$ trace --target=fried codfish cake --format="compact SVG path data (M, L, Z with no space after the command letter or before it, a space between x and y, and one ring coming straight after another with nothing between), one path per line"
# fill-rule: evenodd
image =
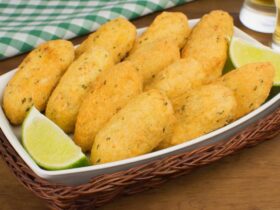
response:
M74 139L76 143L84 150L82 151L87 151L91 149L95 137L97 133L111 117L119 111L123 107L134 97L142 92L142 77L128 61L126 61L116 65L110 69L102 73L96 81L93 87L85 98L81 106L79 111L75 128Z
M204 84L207 79L206 75L201 64L192 58L187 58L185 59L180 59L176 61L157 74L153 80L145 87L146 90L153 89L158 89L164 91L173 103L173 99L180 96L185 93L191 91L191 90Z
M144 84L146 84L159 72L172 63L176 60L180 58L180 52L178 47L174 43L167 40L160 40L150 43L146 44L139 48L132 54L128 57L127 56L126 60L131 62L138 71L142 74L143 78Z
M174 114L172 106L169 100L165 94L157 90L151 90L141 94L132 100L122 109L108 122L105 125L98 133L95 138L91 153L91 160L93 164L105 163L133 157L150 152L164 139L168 136L173 128L174 123Z
M22 123L29 109L34 105L39 111L44 111L50 95L67 68L70 65L74 58L74 48L71 42L64 40L57 40L53 41L49 41L38 46L37 48L30 52L20 65L17 71L6 87L4 92L3 101L3 108L6 115L12 124L17 125Z
M119 62L120 60L124 58L132 47L135 41L136 37L136 29L134 25L124 18L120 17L108 22L101 26L97 31L93 33L77 48L75 52L77 58L83 53L89 49L96 46L101 47L106 49L113 58L115 63Z
M193 29L182 51L182 58L193 58L202 64L207 75L208 81L211 82L218 78L222 74L222 70L226 61L227 57L228 48L228 44L233 34L233 19L228 13L223 11L217 10L218 11L213 11L208 14L204 15L197 25Z
M234 94L232 90L222 85L214 84L209 84L211 85L206 85L192 91L189 95L181 105L175 112L177 119L174 129L173 134L171 138L161 142L157 149L166 148L172 146L185 142L203 135L222 127L232 121L235 115L237 104Z
M46 110L46 116L53 121L58 125L67 133L73 133L77 116L80 106L82 102L98 75L103 71L113 66L113 58L108 51L100 47L96 47L89 50L84 53L77 59L72 63L66 72L63 76L55 89L52 94L48 102Z
M267 62L260 62L258 63L254 63L245 65L224 75L224 76L219 79L217 83L224 85L231 89L234 93L237 100L238 109L236 113L235 120L243 116L259 107L267 98L272 87L273 81L275 74L275 70L272 64Z
M180 12L162 12L161 14L156 17L152 23L142 35L138 38L137 38L132 50L132 52L133 52L140 47L148 43L151 43L158 40L170 40L180 48L182 48L184 45L188 36L189 35L191 30L188 23L188 19L185 14L184 14Z

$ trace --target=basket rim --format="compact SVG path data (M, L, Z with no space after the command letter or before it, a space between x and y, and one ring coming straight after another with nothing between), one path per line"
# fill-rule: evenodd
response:
M93 181L102 177L109 177L114 176L118 174L129 173L133 171L142 169L146 167L149 167L153 165L158 162L168 162L171 160L179 158L182 156L190 156L195 153L200 152L207 151L214 147L222 145L224 146L229 145L231 141L235 139L239 139L242 134L243 136L243 133L248 133L251 135L251 131L255 131L255 127L262 124L265 126L267 124L263 122L272 118L276 118L278 117L280 122L280 106L278 109L268 115L263 119L261 119L257 121L250 125L249 125L240 132L229 138L229 140L224 142L220 142L214 143L210 145L204 146L185 152L178 154L168 156L161 159L157 159L131 168L107 174L100 175L92 178L89 182L81 184L75 186L71 186L63 184L59 184L51 182L50 181L39 176L34 172L32 170L15 150L12 146L3 132L1 128L0 129L0 140L4 141L9 144L10 148L8 149L12 149L15 157L16 156L19 160L20 158L20 163L21 165L25 165L26 169L27 167L31 173L34 174L37 179L44 182L49 185L56 186L61 186L72 189L80 186L85 185ZM0 150L0 154L2 157L6 154L3 154ZM0 144L0 147L2 147L2 144ZM189 158L193 158L195 157L191 157ZM276 115L274 114L277 113ZM280 128L280 123L279 126Z
M96 207L101 206L110 201L117 196L125 194L128 195L140 192L152 188L156 187L170 179L186 174L198 167L209 164L235 152L243 148L256 145L256 144L272 138L280 133L280 108L279 108L264 118L245 128L245 129L229 139L229 141L216 143L212 145L205 146L188 152L168 157L122 171L110 174L106 174L92 178L89 182L75 186L70 186L52 183L38 176L32 171L15 151L6 138L0 128L0 154L10 169L23 186L33 192L36 196L41 198L48 202L49 206L56 209L77 209L81 207Z

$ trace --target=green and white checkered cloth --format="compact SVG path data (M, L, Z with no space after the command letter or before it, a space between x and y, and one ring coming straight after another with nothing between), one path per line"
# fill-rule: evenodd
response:
M57 39L68 39L88 33L97 29L102 24L111 19L121 16L131 19L141 16L190 1L191 0L110 0L82 0L78 1L72 0L67 1L57 0L0 0L0 60L29 51L39 44L48 40Z

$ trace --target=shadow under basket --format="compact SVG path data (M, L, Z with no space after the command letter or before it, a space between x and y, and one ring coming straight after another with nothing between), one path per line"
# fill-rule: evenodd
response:
M120 195L128 195L144 191L156 187L170 179L188 173L197 167L211 163L235 152L243 148L248 147L272 138L280 133L280 107L278 109L263 119L246 128L241 132L232 137L227 141L218 143L203 147L184 153L178 155L174 155L116 173L103 175L93 178L90 182L76 186L65 186L51 183L39 177L28 167L11 146L1 130L0 131L0 154L10 169L21 183L38 197L46 201L51 209L65 209L69 210L80 209L92 209L103 205Z

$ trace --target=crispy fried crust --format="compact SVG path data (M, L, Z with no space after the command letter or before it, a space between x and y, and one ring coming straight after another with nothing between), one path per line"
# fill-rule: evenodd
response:
M230 72L225 75L218 80L218 83L222 84L233 90L235 94L237 101L238 107L235 118L237 119L243 116L259 107L265 101L268 96L273 83L273 79L275 74L275 69L271 63L266 63L260 62L262 63L256 63L248 64Z
M217 10L219 11L213 11L203 16L199 23L195 26L190 35L185 46L182 51L182 58L193 58L202 64L207 75L209 82L213 81L218 78L222 74L222 70L227 58L228 47L228 43L231 38L233 34L233 20L231 16L226 12Z
M125 159L147 153L151 151L169 134L173 127L174 118L172 105L165 94L157 90L151 90L141 94L131 101L119 112L98 132L93 145L91 155L91 160L93 164L105 163Z
M158 40L170 40L180 48L182 48L184 45L188 36L189 35L191 30L188 24L188 20L185 14L184 14L180 12L162 12L161 14L156 17L152 23L148 28L136 41L133 47L132 52L139 48L148 43L151 43Z
M160 144L158 148L160 149L176 145L195 138L210 132L224 126L232 121L236 110L237 104L233 91L226 87L221 85L212 84L204 86L192 91L183 104L175 111L178 121L175 126L172 138L168 139Z
M115 62L116 63L126 56L126 55L131 49L135 41L136 37L136 29L134 25L124 18L120 17L107 22L103 25L95 32L90 35L76 50L76 57L79 57L83 53L89 49L97 46L105 48L113 57Z
M42 44L31 52L23 61L19 66L18 70L5 89L3 99L3 107L7 117L12 124L18 125L22 123L25 117L27 112L31 107L33 105L42 112L44 110L48 99L53 90L61 77L74 58L74 48L71 42L63 40L56 40L54 41L50 41Z
M134 97L142 92L142 77L128 61L117 64L117 65L107 71L103 72L97 80L94 86L83 102L78 115L75 130L74 141L85 151L90 150L97 132L101 129L108 120L123 107Z
M158 89L164 91L173 103L173 99L185 93L190 91L195 88L203 85L207 78L203 68L200 63L195 60L191 58L181 59L176 61L157 74L153 80L145 88L146 90L153 89Z
M172 63L176 60L180 58L180 54L179 49L174 43L167 40L159 40L161 41L156 41L152 43L147 44L138 49L125 60L127 60L131 62L135 67L142 75L143 76L144 84L146 84L159 72Z
M99 47L95 47L87 51L74 61L63 76L51 96L48 102L46 112L46 116L56 123L58 125L67 133L73 132L78 112L81 104L84 98L97 77L101 72L113 66L113 57L104 49Z

